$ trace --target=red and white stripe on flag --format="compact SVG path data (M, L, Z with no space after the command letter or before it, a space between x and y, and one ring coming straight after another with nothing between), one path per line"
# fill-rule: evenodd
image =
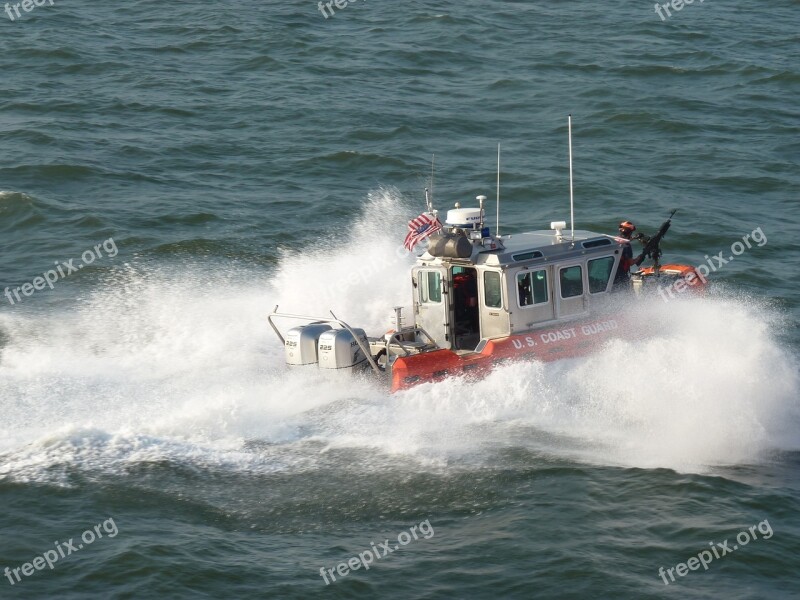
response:
M428 237L437 231L441 230L443 226L437 217L428 213L424 213L408 222L408 232L404 242L404 246L407 250L411 251L416 244Z

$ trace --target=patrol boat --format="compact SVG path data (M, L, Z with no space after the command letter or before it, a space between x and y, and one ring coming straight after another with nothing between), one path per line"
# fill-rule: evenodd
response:
M640 256L652 258L654 264L629 275L625 258L632 256L631 239L582 230L565 231L566 221L552 222L549 229L509 235L492 235L485 223L484 196L477 196L479 207L450 209L440 232L429 237L428 247L411 270L413 317L407 325L401 307L396 307L393 328L383 336L373 337L333 315L317 317L278 312L278 305L267 319L284 345L287 365L316 365L321 369L357 369L365 366L388 381L394 391L452 376L483 374L497 364L512 360L552 360L585 354L623 331L621 316L613 314L611 300L617 291L635 296L665 285L701 290L706 280L688 265L660 264L660 242L670 225L670 218L648 242ZM306 321L282 334L276 323L279 318Z
M485 223L484 196L477 196L478 207L450 209L442 226L426 189L427 212L409 223L413 243L428 237L428 247L411 270L413 317L407 326L400 306L395 308L394 328L382 336L369 337L362 328L354 328L331 312L331 317L316 317L278 312L278 305L267 319L284 346L286 363L293 366L315 365L326 370L354 370L367 367L390 384L392 392L453 376L477 376L490 370L497 364L515 360L549 361L588 353L624 330L621 316L614 314L611 299L615 290L641 296L649 289L667 289L701 291L707 281L692 266L676 264L660 265L660 243L669 228L675 210L652 238L642 237L643 250L634 262L631 239L574 229L571 116L569 120L570 234L565 233L566 221L550 222L550 229L510 235L492 235ZM275 322L279 319L304 321L283 334ZM652 266L630 273L632 262L637 268L646 257L653 261ZM498 221L499 230L499 149L498 145Z

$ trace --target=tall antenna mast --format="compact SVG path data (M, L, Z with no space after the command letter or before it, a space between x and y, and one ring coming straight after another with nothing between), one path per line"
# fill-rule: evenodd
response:
M432 154L431 167L431 180L430 185L431 209L432 209L433 198L434 188L434 170L435 158L435 154L436 153Z
M572 242L574 240L574 207L573 184L573 170L572 147L571 118L571 113L568 117L569 158L569 174L570 196L570 211L571 233Z
M500 238L500 143L498 143L497 162L497 190L496 194L497 198L496 203L497 201L496 216L497 214L496 229L496 235Z

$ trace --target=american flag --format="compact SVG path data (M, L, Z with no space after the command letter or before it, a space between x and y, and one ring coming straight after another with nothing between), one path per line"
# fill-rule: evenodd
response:
M407 250L411 251L417 243L423 240L443 228L442 224L437 217L428 213L424 213L408 222L408 233L405 238L404 246Z

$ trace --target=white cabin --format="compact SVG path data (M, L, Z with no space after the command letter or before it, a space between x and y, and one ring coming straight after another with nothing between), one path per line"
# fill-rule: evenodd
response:
M497 238L488 236L488 229L483 229L479 240L473 230L461 230L455 227L442 237L474 238L470 241L471 251L468 257L466 247L461 248L463 258L458 258L455 252L442 251L443 244L433 240L412 271L415 326L425 330L441 348L465 352L481 350L482 341L530 331L554 322L582 317L605 301L612 289L627 240L587 231L564 232L560 229L526 232Z

